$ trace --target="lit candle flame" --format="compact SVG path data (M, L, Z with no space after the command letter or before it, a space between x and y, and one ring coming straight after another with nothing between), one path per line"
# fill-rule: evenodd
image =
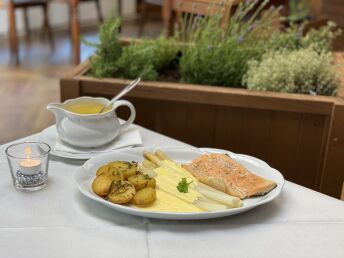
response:
M31 153L32 153L32 149L30 147L26 147L24 151L25 153L26 159L30 159Z

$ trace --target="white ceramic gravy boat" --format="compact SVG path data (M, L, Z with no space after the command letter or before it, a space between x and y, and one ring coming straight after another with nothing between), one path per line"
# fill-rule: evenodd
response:
M100 103L105 105L110 101L104 98L82 97L68 100L63 103L52 103L48 104L47 109L51 111L55 116L58 135L62 140L74 146L88 148L101 146L111 142L126 128L131 124L132 124L136 116L136 112L134 106L129 101L123 100L119 100L115 102L110 110L99 114L79 114L68 111L65 107L78 103ZM116 113L116 109L121 106L127 106L130 110L130 116L128 120L121 125Z

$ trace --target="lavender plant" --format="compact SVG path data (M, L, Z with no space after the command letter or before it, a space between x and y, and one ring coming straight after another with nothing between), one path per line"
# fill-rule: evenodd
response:
M180 72L182 81L191 83L237 87L246 87L242 83L242 79L247 70L247 62L252 59L259 60L266 51L266 47L264 41L276 30L272 24L278 13L278 9L271 9L263 14L261 12L269 1L265 0L260 4L256 1L247 1L240 4L237 10L225 27L220 25L223 17L223 11L218 12L216 15L204 18L186 16L182 24L181 29L177 35L178 39L187 43L182 50L182 56L180 60ZM248 18L248 13L258 6L257 10ZM256 18L261 15L260 19Z

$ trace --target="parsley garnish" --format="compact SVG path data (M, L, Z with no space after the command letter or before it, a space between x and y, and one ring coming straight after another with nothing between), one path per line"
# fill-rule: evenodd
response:
M192 181L188 183L186 178L184 176L179 182L177 186L176 187L179 192L183 193L187 193L188 191L189 185L194 181Z

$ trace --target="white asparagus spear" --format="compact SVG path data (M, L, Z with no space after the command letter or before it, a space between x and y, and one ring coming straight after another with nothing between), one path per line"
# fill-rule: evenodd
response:
M203 210L208 211L214 211L223 210L227 209L227 206L222 204L220 204L206 200L198 199L200 200L196 200L193 204L197 207Z
M157 168L157 165L154 163L146 159L143 159L145 160L141 163L145 166L153 169Z
M171 160L164 152L160 150L156 150L155 153L156 156L161 160Z
M183 198L182 196L175 193L172 189L168 188L162 187L158 185L157 187L166 192L184 201L194 205L200 209L203 210L207 211L211 211L224 210L228 208L227 206L204 198L200 197L192 202L190 202L187 198Z
M154 177L158 174L154 171L155 170L142 164L141 164L139 165L138 166L138 170L142 172L142 173L151 177Z
M242 207L242 201L237 197L229 195L213 188L200 182L199 182L195 189L197 190L206 197L212 200L226 205L232 208Z
M144 151L143 154L145 158L152 162L156 165L159 166L161 165L161 161L159 157L158 157L153 153L146 151Z

